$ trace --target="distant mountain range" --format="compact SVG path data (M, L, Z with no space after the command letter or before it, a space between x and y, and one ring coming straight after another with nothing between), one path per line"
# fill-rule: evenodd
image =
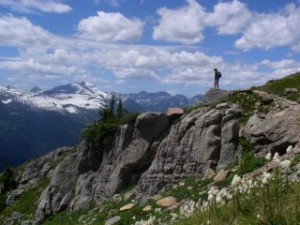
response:
M29 93L10 86L6 87L0 87L0 160L7 161L10 165L14 166L18 165L26 160L31 159L61 146L69 146L77 144L80 140L81 133L85 126L93 120L97 118L100 110L104 107L111 95L99 90L93 85L86 82L78 82L70 84L62 85L43 92L39 87L34 87ZM131 112L160 111L165 111L170 107L184 107L197 102L202 102L203 96L199 95L190 99L183 95L178 95L172 96L166 92L150 93L144 91L137 94L123 94L122 98L126 109Z
M141 92L136 94L126 94L122 95L122 97L124 101L125 108L129 111L138 112L157 111L162 112L166 111L168 108L173 107L186 107L186 106L198 103L203 102L203 95L198 95L190 99L183 95L177 95L173 96L166 92L148 93L144 91Z

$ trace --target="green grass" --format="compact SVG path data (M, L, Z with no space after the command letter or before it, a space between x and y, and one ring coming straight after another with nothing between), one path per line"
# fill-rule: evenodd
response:
M105 224L107 220L117 215L119 215L121 218L119 222L115 225L125 225L130 224L134 221L133 218L134 216L137 219L145 218L147 213L142 211L142 207L137 204L130 210L122 212L118 211L121 207L131 202L130 200L126 201L122 200L118 201L113 200L109 200L105 202L100 206L99 205L100 210L98 209L93 213L88 213L88 211L81 211L73 213L68 213L65 211L57 213L51 216L45 220L42 224L45 225L80 225L84 223L82 222L87 222L88 224L95 225ZM91 202L91 209L96 208L97 206L96 202ZM82 218L79 220L80 216Z
M262 186L261 181L256 187L251 189L245 194L237 194L232 200L228 201L228 199L224 205L211 205L209 210L199 211L191 217L187 218L183 218L175 225L199 225L203 224L218 225L229 225L233 224L240 225L298 225L300 220L300 182L286 182L285 176L279 175L275 170L274 178ZM238 185L243 187L243 184Z
M79 219L81 216L86 214L88 212L82 211L83 212L78 212L70 214L65 211L63 211L55 214L47 219L41 224L46 225L72 225L79 224Z
M0 223L3 224L3 218L8 218L15 212L17 212L23 214L22 219L22 220L27 219L33 219L33 217L37 207L37 203L41 193L47 187L49 183L49 179L45 177L41 178L37 185L37 186L31 188L24 193L21 198L11 205L4 208L2 212L0 214Z
M292 164L291 165L292 167L300 163L300 155L297 156L293 158L295 159L292 160Z
M207 190L207 185L211 183L213 179L201 179L198 177L193 176L187 178L183 180L175 187L171 187L166 190L163 194L164 197L168 196L172 196L176 198L178 202L179 201L186 199L190 199L195 201L199 199L201 197L205 197L200 193L202 192L206 190Z
M292 94L285 96L284 93L284 89L287 88L298 88L296 89L300 90L300 73L295 73L297 74L293 74L282 79L274 80L272 80L268 82L264 85L262 86L252 88L254 89L264 91L284 97L285 97L291 100L298 101L299 101L300 95L300 93Z
M239 105L242 109L243 110L241 118L241 123L246 123L250 117L251 116L254 114L256 102L260 101L259 100L258 97L259 96L251 91L247 91L245 92L234 92L229 96L228 101Z
M254 147L250 144L252 143L248 142L245 138L240 138L239 142L243 149L241 160L238 167L237 174L241 176L245 174L249 173L263 166L267 163L267 160L263 157L256 157L254 154Z

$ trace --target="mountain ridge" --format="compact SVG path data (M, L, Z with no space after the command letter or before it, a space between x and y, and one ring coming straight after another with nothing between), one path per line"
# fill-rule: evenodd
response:
M92 84L82 81L69 84L61 85L48 90L42 90L38 87L33 87L29 92L10 86L4 87L0 86L0 157L5 160L12 166L16 166L25 161L45 153L62 146L77 144L81 136L82 131L87 125L99 117L99 110L103 109L108 102L111 93L106 93L98 89ZM181 106L178 99L166 92L148 93L144 91L140 94L130 94L131 98L124 101L124 107L134 112L155 111L166 111L168 107L176 107ZM188 101L185 97L182 97L187 105ZM0 164L0 171L4 168Z

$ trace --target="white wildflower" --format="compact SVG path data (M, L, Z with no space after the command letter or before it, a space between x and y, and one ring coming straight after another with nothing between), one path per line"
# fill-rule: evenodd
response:
M214 195L218 195L217 194L219 191L217 187L213 186L211 186L210 190L208 192L209 196L210 194Z
M254 180L253 187L258 187L258 183L259 182L255 181Z
M288 155L293 154L293 146L291 145L290 144L286 150L286 152Z
M279 153L277 152L274 154L273 161L275 164L279 165L281 161L279 157Z
M237 175L236 174L233 178L232 183L231 181L231 186L237 186L241 181L241 177Z
M155 210L155 213L160 213L161 212L161 208L155 208L154 212Z
M281 162L280 165L283 169L287 170L290 166L291 165L291 161L289 160L285 160Z
M223 200L222 199L220 196L217 196L216 199L216 203L218 203L218 204L222 203Z
M211 193L208 197L208 201L212 201L214 198L214 197Z
M266 158L265 156L266 160L270 161L272 156L271 155L270 151L266 156Z
M227 191L224 187L224 189L222 189L217 193L217 197L218 196L222 198L226 196L227 195Z
M177 220L178 216L176 213L171 213L171 220L172 222Z
M268 173L264 172L263 174L262 183L265 184L266 184L271 180L272 176L270 173Z

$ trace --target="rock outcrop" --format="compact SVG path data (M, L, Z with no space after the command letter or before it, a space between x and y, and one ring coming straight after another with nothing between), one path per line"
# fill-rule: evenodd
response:
M294 102L282 99L277 98L273 104L272 109L265 114L256 114L251 117L248 121L246 125L243 130L243 134L253 145L257 151L263 151L261 150L270 151L271 153L278 152L281 154L285 153L286 148L290 145L294 146L299 145L300 137L300 113L300 105Z
M237 105L228 106L224 108L218 109L201 108L186 116L179 122L171 127L170 131L167 137L159 144L156 156L148 170L141 177L139 184L141 191L150 195L157 193L160 189L169 184L175 183L188 176L197 175L203 176L206 168L221 168L230 164L234 159L238 144L239 120L241 112Z
M166 115L159 113L146 113L140 115L134 124L125 125L119 128L114 137L113 146L105 145L102 157L99 157L98 152L88 148L88 144L84 141L79 145L77 153L69 156L56 168L51 180L49 187L45 190L41 196L36 214L37 221L40 221L47 216L67 208L73 211L88 208L91 200L102 201L121 191L126 186L137 182L141 174L149 167L156 152L156 143L159 143L164 136L169 127L169 121ZM102 160L97 160L97 158L102 158Z
M18 188L11 193L11 201L22 193L27 183L35 182L44 175L50 178L50 184L41 194L35 216L38 223L54 213L64 210L74 211L89 208L92 201L101 202L113 196L129 186L137 184L137 193L140 197L156 194L164 188L186 177L195 175L203 177L207 169L215 170L229 165L235 158L238 149L239 119L241 115L241 109L235 104L226 104L222 103L213 108L209 106L200 108L188 114L182 115L180 119L174 120L161 113L146 113L139 115L134 123L121 126L113 136L104 141L104 148L100 151L93 149L83 140L76 149L60 150L27 164L22 175L20 175Z
M229 91L224 90L215 88L211 88L211 89L207 91L204 97L204 103L207 104L214 104L219 103L225 101L227 101L228 97L230 93Z

